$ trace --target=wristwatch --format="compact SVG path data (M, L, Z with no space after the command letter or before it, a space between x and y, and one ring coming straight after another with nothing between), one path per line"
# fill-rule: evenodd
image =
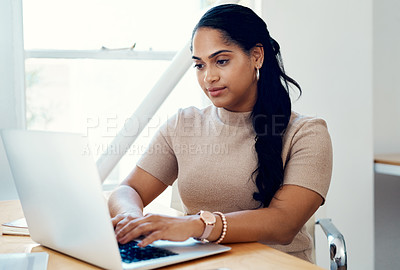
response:
M216 218L214 214L208 211L205 211L201 210L198 214L200 215L200 219L204 222L205 226L205 228L202 235L198 238L196 239L204 242L208 242L207 238L211 233L216 223Z

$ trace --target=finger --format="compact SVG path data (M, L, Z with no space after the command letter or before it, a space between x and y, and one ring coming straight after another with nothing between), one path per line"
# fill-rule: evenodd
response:
M155 215L146 215L145 217L137 218L133 218L129 216L119 222L115 230L118 239L122 238L125 234L132 230L136 227L142 225L140 224L149 223L153 223L155 222L160 218Z
M156 231L151 233L147 236L141 241L138 244L139 247L145 247L150 244L154 242L154 241L161 240L163 235L161 231Z
M118 223L125 218L123 215L119 215L115 216L115 217L111 219L114 229Z
M120 220L115 227L115 233L118 234L121 230L122 229L128 224L129 224L129 222L133 221L127 218L123 218L125 219Z
M140 225L134 224L127 224L120 233L116 235L118 241L122 244L128 243L131 240L139 238L140 236L147 235L151 234L155 229L156 225L151 223L145 223Z
M126 226L129 222L139 219L138 217L134 217L130 215L122 215L123 219L119 221L115 227L115 232L117 235L120 231L120 230L124 228L124 226Z
M119 242L122 243L126 242L139 237L143 234L146 234L145 224L137 222L138 221L133 221L128 223L116 233L116 237Z

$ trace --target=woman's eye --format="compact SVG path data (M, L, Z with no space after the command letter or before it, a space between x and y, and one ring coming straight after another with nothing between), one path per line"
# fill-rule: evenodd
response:
M217 60L217 64L219 65L223 65L222 66L227 64L229 61L228 59L219 59L221 60Z
M202 69L204 65L202 64L196 64L195 63L194 68L198 69Z

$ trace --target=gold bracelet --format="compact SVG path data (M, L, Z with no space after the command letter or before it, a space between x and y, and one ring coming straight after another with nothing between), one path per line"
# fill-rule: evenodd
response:
M219 215L221 217L222 221L222 225L223 225L221 234L218 240L215 241L216 244L218 244L223 241L224 237L226 236L227 228L227 222L226 218L224 214L220 212L212 212L215 214Z

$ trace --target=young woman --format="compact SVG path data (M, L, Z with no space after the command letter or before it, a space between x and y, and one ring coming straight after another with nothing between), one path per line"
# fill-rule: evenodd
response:
M324 202L330 182L332 167L332 150L330 138L325 122L320 119L302 116L292 111L288 84L293 84L301 91L299 85L284 72L278 43L270 37L265 22L250 9L239 5L228 4L214 7L203 16L193 31L192 42L192 56L199 84L213 105L201 110L193 107L181 110L161 127L147 150L131 173L112 194L108 202L118 242L125 243L142 235L146 236L139 245L145 246L158 239L182 241L192 237L219 243L259 241L296 256L310 261L312 242L303 225ZM154 214L143 216L143 208L175 181L177 181L186 216L172 217Z

